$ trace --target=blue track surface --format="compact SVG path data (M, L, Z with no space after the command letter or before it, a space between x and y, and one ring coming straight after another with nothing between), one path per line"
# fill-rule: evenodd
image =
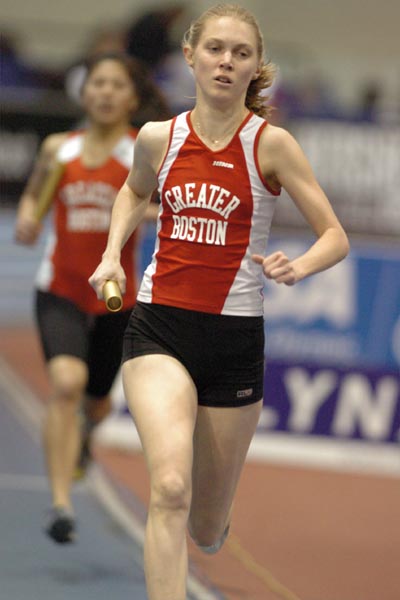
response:
M16 396L20 391L8 377L0 363L0 600L109 600L146 600L144 576L141 564L141 550L128 535L113 520L84 483L76 486L73 497L78 524L78 540L74 545L58 546L42 532L50 499L38 430L16 405ZM32 284L43 249L45 236L31 249L13 243L14 211L0 211L0 279L3 283L0 304L0 325L22 324L31 322Z
M123 600L128 599L142 600L146 598L143 572L140 565L141 551L126 534L112 520L84 484L79 484L74 493L74 504L78 520L79 536L77 543L66 546L58 546L43 534L42 529L50 499L43 467L41 448L10 409L11 398L3 375L0 384L0 536L0 600L66 600L72 598L79 600Z

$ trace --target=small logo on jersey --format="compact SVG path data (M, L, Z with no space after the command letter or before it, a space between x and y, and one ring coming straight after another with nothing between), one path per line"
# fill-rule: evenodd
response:
M253 393L253 388L248 388L250 389L241 390L237 391L237 395L236 393L237 398L246 398L250 397Z
M231 169L235 168L233 167L235 166L231 163L220 161L215 160L214 162L213 160L213 166L221 167Z

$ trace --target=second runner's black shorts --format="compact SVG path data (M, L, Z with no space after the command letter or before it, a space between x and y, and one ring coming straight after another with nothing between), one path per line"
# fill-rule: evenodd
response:
M71 301L49 292L36 291L35 311L43 352L47 361L62 354L73 356L81 359L88 365L89 377L86 393L94 397L103 397L109 393L121 363L123 335L130 316L131 310L99 315L90 315L82 311Z

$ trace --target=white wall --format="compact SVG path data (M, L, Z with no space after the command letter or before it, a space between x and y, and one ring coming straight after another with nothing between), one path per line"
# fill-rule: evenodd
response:
M331 79L339 98L350 104L354 101L361 85L371 79L380 81L387 97L394 101L400 99L400 46L398 29L400 21L400 0L297 0L245 0L241 4L254 12L260 22L271 58L281 66L283 78L303 77L305 72L312 70L321 72ZM0 26L20 33L22 50L31 60L50 66L70 62L84 51L93 31L102 27L123 27L145 8L171 4L169 0L114 0L110 2L95 0L29 0L2 0L0 11ZM189 16L197 13L215 3L205 0L186 1Z
M331 77L335 83L339 96L345 101L352 102L362 83L371 79L381 81L388 95L400 102L400 39L399 34L400 12L400 0L278 0L268 1L253 0L245 3L255 12L259 19L273 58L277 57L277 61L282 64L283 76L286 72L293 77L296 66L301 70L302 63Z
M93 32L104 27L106 29L125 26L139 12L143 9L152 7L163 3L156 0L112 0L108 2L104 0L46 0L1 0L0 11L0 22L2 29L9 30L20 34L21 49L24 55L34 62L49 66L57 66L71 61L80 56L86 47Z

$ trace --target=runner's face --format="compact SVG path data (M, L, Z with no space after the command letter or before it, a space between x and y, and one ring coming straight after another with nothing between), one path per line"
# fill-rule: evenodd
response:
M137 98L134 85L124 66L117 61L107 59L96 65L88 77L84 85L82 97L84 107L92 121L104 125L112 125L129 120L130 116L137 104Z
M205 96L209 96L217 100L226 101L245 97L249 85L252 79L257 77L259 73L259 59L257 51L257 41L255 32L252 26L245 22L233 17L210 18L206 23L197 45L193 52L187 49L185 53L188 61L193 67L195 77L198 86Z

